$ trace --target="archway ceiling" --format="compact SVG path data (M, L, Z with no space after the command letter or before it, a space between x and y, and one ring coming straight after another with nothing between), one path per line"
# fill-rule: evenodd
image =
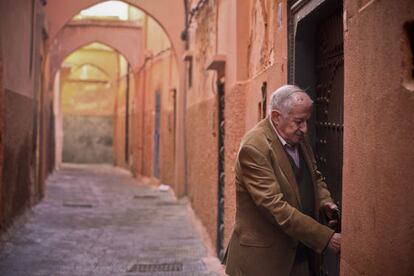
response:
M142 29L138 27L125 26L125 23L119 24L115 23L107 24L98 24L94 23L86 24L86 22L74 22L65 26L58 34L51 48L51 64L52 76L59 69L63 60L71 53L81 47L94 42L99 42L112 48L124 56L133 68L138 68L143 61L142 38Z
M76 70L84 65L90 65L100 69L101 71L106 72L109 78L119 78L119 72L120 68L117 66L113 66L119 62L119 58L118 53L114 51L103 53L85 51L84 52L83 48L77 50L72 54L65 58L64 62L67 62L63 68L71 67L72 74Z
M182 0L125 0L124 2L136 7L144 11L154 18L163 28L169 37L178 58L184 55L184 45L180 38L180 34L184 27L184 20L185 16L184 11L184 5ZM71 19L75 15L83 9L105 1L99 0L49 0L45 9L47 16L50 41L54 41L60 31Z

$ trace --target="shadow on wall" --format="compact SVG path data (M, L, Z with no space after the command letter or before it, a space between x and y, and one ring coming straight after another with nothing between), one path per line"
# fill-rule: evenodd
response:
M63 119L63 131L64 135L63 142L63 148L62 161L68 163L113 163L113 118L110 116L83 116L65 115Z
M31 174L31 167L29 154L31 153L31 140L28 134L24 140L23 146L22 144L17 153L13 151L10 147L5 146L4 151L4 158L9 161L4 163L3 172L3 183L15 183L15 185L3 185L1 192L3 196L1 202L3 202L2 211L3 211L1 225L0 223L0 228L2 228L9 223L11 218L18 214L23 209L30 204L31 188L33 185L33 174Z

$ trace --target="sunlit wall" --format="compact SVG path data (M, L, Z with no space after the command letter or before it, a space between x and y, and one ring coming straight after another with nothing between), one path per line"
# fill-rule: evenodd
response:
M121 63L118 61L122 58L117 52L112 49L101 44L94 43L80 49L73 53L64 61L63 68L61 75L62 80L61 83L61 108L63 115L63 149L62 162L87 163L113 163L113 120L115 99L119 84L120 69Z

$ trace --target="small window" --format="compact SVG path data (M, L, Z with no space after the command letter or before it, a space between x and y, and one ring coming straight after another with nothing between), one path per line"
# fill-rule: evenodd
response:
M263 120L266 116L267 108L267 82L263 82L261 89L262 95L262 118Z
M404 23L404 33L402 49L403 51L402 73L403 81L403 86L410 91L414 91L414 21Z
M259 121L265 118L267 114L266 115L267 109L267 82L263 82L262 86L261 87L261 99L258 104L258 121Z
M193 71L193 67L192 60L189 60L188 63L188 68L187 66L188 72L188 88L192 88L192 83Z

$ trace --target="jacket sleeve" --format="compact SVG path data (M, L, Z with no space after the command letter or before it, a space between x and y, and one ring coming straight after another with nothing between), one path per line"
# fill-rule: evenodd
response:
M319 223L312 218L302 213L284 200L284 196L277 180L270 161L261 152L251 145L245 145L240 149L239 156L239 163L242 179L246 189L257 206L266 213L271 222L292 238L300 241L307 246L320 253L324 250L334 232L333 230Z
M312 173L315 178L318 198L315 200L318 200L319 204L319 208L322 208L325 203L329 202L333 202L331 195L324 180L324 178L320 171L318 170L316 161L311 147L309 143L308 137L307 137L304 144L308 155L310 156L312 163Z
M321 173L315 168L314 172L312 173L316 176L317 193L319 197L319 208L322 208L325 203L329 202L333 202L330 192L328 191L327 186Z

